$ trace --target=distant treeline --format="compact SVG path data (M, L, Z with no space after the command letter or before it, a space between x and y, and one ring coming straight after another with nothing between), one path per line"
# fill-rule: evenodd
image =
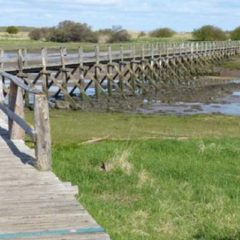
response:
M121 28L121 26L117 26L107 29L102 29L97 31L93 31L90 26L84 23L80 23L67 20L59 23L56 27L44 28L38 28L26 27L22 26L18 27L13 26L7 27L0 27L0 31L6 31L11 34L17 33L19 31L25 31L29 32L29 37L33 40L41 40L57 42L89 42L93 43L102 42L106 43L121 42L126 42L131 40L131 34L126 30ZM240 27L237 28L231 31L227 32L218 27L210 25L206 25L198 29L193 30L192 35L192 39L188 40L207 41L213 41L236 40L240 40ZM154 30L150 32L141 32L138 34L138 38L152 37L153 38L170 38L177 34L175 31L169 28L160 28Z
M106 29L97 31L93 31L89 25L85 24L79 23L71 21L64 21L59 23L56 27L46 28L37 28L32 30L29 35L32 40L43 40L57 42L87 42L94 43L99 42L101 37L103 36L106 38L105 41L110 43L115 42L125 42L130 40L131 38L130 34L125 30L120 28L118 29Z

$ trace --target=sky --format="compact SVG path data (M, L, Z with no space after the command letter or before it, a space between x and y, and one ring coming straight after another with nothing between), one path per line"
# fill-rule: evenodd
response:
M130 30L147 31L162 27L169 27L177 31L190 31L203 25L209 24L218 26L226 30L231 30L240 25L240 0L0 0L1 7L0 26L16 25L37 26L35 27L46 26L55 26L59 22L65 20L71 20L88 24L95 30L102 28L110 28L114 25L120 25L124 28Z

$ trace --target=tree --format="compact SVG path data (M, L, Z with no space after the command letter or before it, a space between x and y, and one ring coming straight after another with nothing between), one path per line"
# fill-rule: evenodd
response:
M8 28L7 26L6 32L10 34L16 34L20 31L19 30L17 27L13 26L9 26Z
M160 28L158 29L157 29L151 32L151 37L164 38L168 38L172 37L175 33L176 32L169 28Z
M46 39L50 41L61 42L67 42L71 41L76 42L96 42L98 41L97 36L97 34L92 31L90 27L86 24L77 23L72 21L66 21L60 22L57 27L49 29Z
M123 30L117 32L113 32L111 37L109 41L109 43L120 42L126 42L131 40L131 37L129 33L127 32L129 31Z
M225 32L221 29L217 27L211 25L207 25L193 31L193 36L195 40L202 41L220 41L227 40L227 37Z
M240 40L240 26L238 27L231 32L230 35L232 40Z

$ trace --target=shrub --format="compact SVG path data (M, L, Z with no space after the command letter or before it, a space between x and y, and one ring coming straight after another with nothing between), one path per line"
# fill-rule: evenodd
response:
M240 40L240 27L237 27L237 28L233 30L230 34L231 39L234 40Z
M221 29L217 27L209 25L207 25L195 30L194 29L193 35L194 39L200 41L218 41L226 40L227 38L226 33Z
M8 28L7 26L6 32L10 34L16 34L20 31L19 30L17 27L13 26L9 26Z
M109 43L120 42L126 42L131 40L131 37L129 33L127 32L129 31L124 30L120 30L122 31L113 32L111 37L110 38Z
M138 38L141 38L146 36L147 35L146 32L143 31L139 33Z
M96 32L98 38L98 42L101 43L108 43L113 33L112 29L100 29L100 30Z
M33 29L29 34L30 39L34 40L38 40L45 39L48 33L49 29L47 28L41 28L37 29Z
M92 31L90 27L86 24L77 23L72 21L64 21L59 23L57 27L49 28L41 28L32 30L29 35L31 39L36 40L44 39L48 41L59 42L94 42L94 43L98 41L97 34Z
M158 29L157 29L151 32L151 37L166 38L168 38L173 37L173 36L175 33L176 32L169 28L160 28Z

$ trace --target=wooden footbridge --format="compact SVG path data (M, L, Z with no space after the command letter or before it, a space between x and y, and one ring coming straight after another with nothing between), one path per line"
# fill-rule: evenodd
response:
M0 211L0 239L63 239L106 240L110 238L82 206L76 201L75 196L79 191L69 183L62 183L51 171L51 142L48 105L51 99L63 99L69 102L72 108L76 109L82 101L92 104L105 100L110 103L114 101L127 101L129 97L143 95L171 85L188 85L197 83L197 77L211 72L214 64L220 62L224 59L240 53L240 42L205 42L203 43L192 43L137 45L133 45L129 48L121 47L120 50L110 48L103 50L97 46L94 51L85 53L81 47L77 53L73 52L68 53L63 47L58 53L44 49L39 54L35 51L31 53L21 49L16 53L1 51L0 58L1 71L0 92ZM24 119L24 105L31 98L34 111L34 127L28 124ZM35 151L30 150L24 143L25 133L31 138L35 147Z
M160 89L167 87L182 85L186 86L199 84L199 76L210 74L213 72L213 66L225 59L229 57L240 53L240 41L224 41L222 42L194 42L172 43L141 44L116 46L95 46L93 50L81 48L77 50L69 50L62 48L57 50L53 49L32 50L20 49L17 51L0 51L0 66L3 71L19 76L25 84L31 87L35 87L42 90L52 103L59 99L67 101L73 109L82 108L86 105L91 107L95 103L104 101L111 105L111 102L122 104L132 97L144 96L148 94L152 96ZM3 76L4 90L5 94L8 94L9 83ZM26 93L26 100L28 96Z

